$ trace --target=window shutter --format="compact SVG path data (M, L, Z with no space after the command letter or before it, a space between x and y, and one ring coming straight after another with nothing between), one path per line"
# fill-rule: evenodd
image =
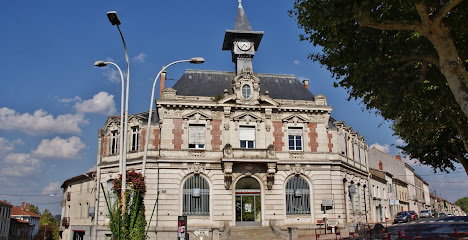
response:
M189 128L189 144L205 144L205 125L190 125Z
M240 140L248 140L255 141L255 128L253 127L240 127L239 131L240 133Z

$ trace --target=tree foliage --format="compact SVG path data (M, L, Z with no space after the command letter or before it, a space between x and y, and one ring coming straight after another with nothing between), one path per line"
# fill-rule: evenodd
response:
M437 169L443 170L454 169L454 162L461 162L468 174L468 112L461 110L468 107L468 79L466 69L468 65L468 46L467 42L468 24L464 17L468 11L468 2L453 0L430 1L422 0L397 1L393 0L366 0L358 1L336 0L323 1L317 0L296 0L294 7L290 14L304 31L300 39L322 47L322 52L309 54L310 58L326 66L336 80L335 85L346 88L350 98L361 99L368 109L375 109L387 120L393 121L394 133L407 143L400 147L405 154Z
M39 229L35 236L34 235L33 240L41 240L45 238L45 239L50 240L58 240L60 239L59 234L59 225L54 217L51 212L47 209L45 209L40 216L39 225Z
M39 209L38 206L33 205L32 203L29 207L29 211L39 215L41 214Z
M468 197L464 197L459 199L455 202L455 205L460 206L461 209L466 213L468 213Z

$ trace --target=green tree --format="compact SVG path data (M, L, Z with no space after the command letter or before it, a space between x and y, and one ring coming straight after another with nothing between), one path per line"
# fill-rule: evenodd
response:
M57 223L54 217L48 209L45 209L41 215L39 222L39 229L33 239L36 240L40 240L44 239L44 235L47 240L59 240L59 228Z
M394 132L407 144L399 147L409 156L440 170L454 169L454 162L461 163L468 175L468 75L466 69L468 65L468 46L467 42L468 24L464 17L468 11L468 2L459 0L409 0L405 1L385 0L366 0L358 1L336 0L325 1L315 0L296 0L290 15L296 19L300 27L304 29L301 39L322 47L322 52L310 54L310 58L326 66L336 80L335 85L347 88L350 98L361 99L368 109L374 109L386 119L393 121Z
M33 205L32 203L29 207L29 211L39 215L41 214L39 209L38 206Z
M455 205L460 206L461 209L466 213L468 213L468 197L464 197L459 199L455 202Z

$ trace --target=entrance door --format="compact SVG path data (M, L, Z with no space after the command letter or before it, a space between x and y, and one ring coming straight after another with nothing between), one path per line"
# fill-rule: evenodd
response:
M248 177L243 177L236 185L236 226L261 226L261 197L260 184L254 178Z

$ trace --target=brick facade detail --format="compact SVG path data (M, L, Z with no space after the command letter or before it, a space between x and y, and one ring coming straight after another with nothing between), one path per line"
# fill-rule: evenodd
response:
M311 152L317 152L318 144L317 139L318 135L316 131L317 125L317 123L310 123L308 124L309 132L309 137L310 141L309 142L309 146L311 150Z
M145 150L144 147L145 149L146 135L146 129L142 129L141 132L141 150Z
M153 137L154 135L153 141L153 145L155 150L158 150L159 148L159 141L160 133L160 129L153 129Z
M332 135L330 132L328 135L328 139L329 143L328 144L329 152L331 153L333 149L332 136Z
M212 121L211 122L211 131L212 141L211 139L212 150L220 150L220 146L222 145L221 136L222 132L221 129L221 125L222 121L220 120L214 120Z
M107 152L108 146L107 148L108 141L108 137L104 137L103 141L103 145L102 152L103 156L107 156Z
M173 138L172 142L175 150L181 150L181 147L183 143L182 135L184 132L183 128L182 130L183 119L173 119L174 129L172 129L173 137Z
M278 151L283 151L284 144L283 140L284 136L283 127L283 122L273 122L273 129L274 127L273 135L274 141L273 139L273 144L277 152Z

